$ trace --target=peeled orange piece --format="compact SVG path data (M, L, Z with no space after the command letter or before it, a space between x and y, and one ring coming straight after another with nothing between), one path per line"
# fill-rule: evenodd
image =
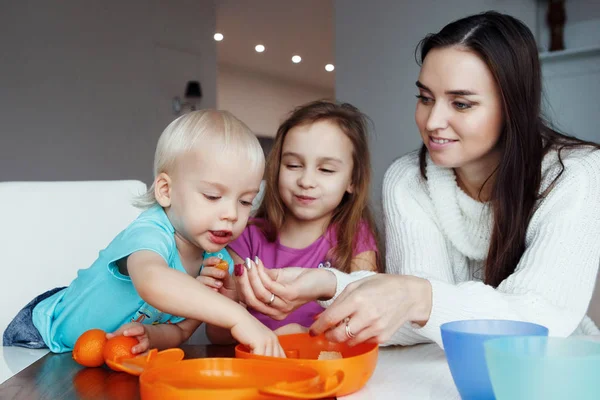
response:
M227 261L223 260L221 260L215 267L224 271L228 271L229 269L229 265Z

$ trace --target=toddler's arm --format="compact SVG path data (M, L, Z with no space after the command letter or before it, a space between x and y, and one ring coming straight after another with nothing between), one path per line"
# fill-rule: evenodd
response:
M116 331L107 334L107 339L120 335L134 337L138 338L138 344L132 348L132 353L137 354L142 353L150 349L155 348L161 350L169 348L178 347L188 339L195 331L202 322L191 319L187 319L176 324L168 324L146 325L136 322L125 324Z
M232 336L229 330L210 324L206 324L206 334L211 343L224 345L225 344L230 344L235 343L235 339ZM219 291L226 296L237 302L239 299L236 288L234 279L228 274L223 280L221 289ZM230 249L228 250L236 266L244 262L239 255ZM206 274L210 276L212 270L208 268L204 268L201 274ZM211 260L210 258L207 262Z
M136 289L141 298L153 306L164 312L220 326L231 331L232 335L240 342L248 346L257 354L266 355L285 356L274 333L249 314L245 308L225 296L215 292L194 278L184 273L171 269L160 255L152 251L143 250L131 254L127 260L127 270Z

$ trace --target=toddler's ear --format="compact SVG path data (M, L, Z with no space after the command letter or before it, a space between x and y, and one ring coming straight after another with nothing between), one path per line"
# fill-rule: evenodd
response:
M155 187L155 197L158 203L163 207L169 207L171 204L170 194L171 182L171 178L165 173L160 173L156 178L154 183Z

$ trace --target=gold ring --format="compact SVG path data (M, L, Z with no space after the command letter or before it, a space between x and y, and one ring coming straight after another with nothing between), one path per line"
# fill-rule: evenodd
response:
M346 336L350 339L354 338L355 336L351 331L349 327L349 323L350 319L351 318L347 317L345 319L345 328Z

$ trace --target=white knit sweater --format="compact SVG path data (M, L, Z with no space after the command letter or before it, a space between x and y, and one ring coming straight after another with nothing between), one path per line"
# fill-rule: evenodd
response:
M526 320L547 326L552 336L568 336L574 333L595 334L600 332L591 320L585 316L593 291L600 262L600 152L584 149L561 152L565 169L548 195L537 204L526 233L526 249L514 272L495 289L482 283L484 263L490 243L492 217L489 205L475 201L458 187L453 170L436 166L429 158L426 171L427 180L421 179L417 151L397 160L389 168L384 179L383 192L386 232L387 273L412 275L428 279L432 284L433 301L430 319L422 329L407 323L395 333L388 344L411 344L433 341L441 345L440 325L449 321L480 318ZM541 190L545 190L560 170L556 152L551 152L544 158ZM368 274L338 275L338 294L348 284Z

